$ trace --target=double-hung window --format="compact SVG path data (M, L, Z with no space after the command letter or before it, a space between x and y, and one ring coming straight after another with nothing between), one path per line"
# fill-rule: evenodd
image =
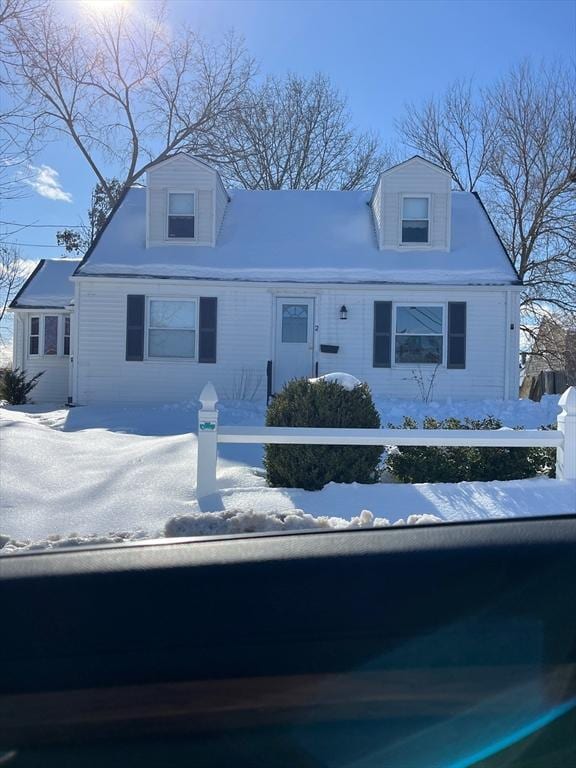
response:
M442 364L443 360L444 332L444 307L436 305L407 306L401 305L396 307L395 314L395 363L400 364L406 363L415 364Z
M404 197L402 201L402 231L401 240L402 244L425 244L429 242L429 197Z
M168 195L168 238L174 238L193 239L195 236L195 195L193 192L187 193L174 193L170 192Z
M173 358L196 359L197 304L196 300L157 299L150 299L148 317L148 358Z

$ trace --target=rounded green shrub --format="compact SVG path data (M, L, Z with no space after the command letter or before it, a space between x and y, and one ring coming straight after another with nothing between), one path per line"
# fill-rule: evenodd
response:
M264 465L268 484L275 487L295 487L310 490L319 490L328 482L347 483L373 483L379 480L378 469L383 449L378 446L315 445L265 445ZM284 388L270 403L266 417L266 426L291 427L376 428L380 428L380 417L374 405L369 387L363 383L350 390L336 382L321 380L311 382L306 379L294 379L286 384Z
M533 448L497 447L493 448L464 446L458 447L400 446L388 453L384 467L399 481L405 483L455 483L465 481L483 481L524 479L541 474L554 475L554 457L551 449ZM491 416L479 420L450 418L440 421L430 417L424 418L423 429L500 429L503 423ZM418 428L416 421L410 418L405 418L401 428L408 429Z

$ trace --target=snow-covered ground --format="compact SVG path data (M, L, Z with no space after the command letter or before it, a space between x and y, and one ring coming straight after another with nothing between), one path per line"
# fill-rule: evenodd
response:
M197 402L159 406L90 406L58 411L36 406L0 408L0 531L9 541L3 551L10 551L26 541L52 546L89 541L117 541L131 538L249 531L352 527L420 522L466 520L576 512L576 484L542 478L509 482L403 485L388 483L373 485L329 485L317 492L266 487L262 471L262 447L246 445L222 445L219 450L218 477L222 511L201 513L195 499L196 434ZM422 403L414 401L392 400L377 402L383 423L400 424L405 415L421 420L426 414L438 418L495 415L507 426L533 428L556 421L558 397L549 395L543 401ZM220 405L221 423L229 425L263 424L265 403L226 402Z

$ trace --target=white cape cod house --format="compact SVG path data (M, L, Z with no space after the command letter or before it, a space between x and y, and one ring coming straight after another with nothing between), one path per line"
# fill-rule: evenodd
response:
M443 169L417 156L382 173L373 191L226 191L216 170L189 155L178 154L149 168L146 186L132 186L119 201L102 232L82 261L42 261L10 306L15 313L14 364L31 373L46 371L34 392L35 400L81 404L103 402L163 402L195 399L209 379L222 397L262 397L278 391L289 378L345 371L368 383L377 395L412 398L420 396L416 379L434 377L434 398L515 398L518 394L518 368L520 281L479 198L473 193L451 191L450 177Z

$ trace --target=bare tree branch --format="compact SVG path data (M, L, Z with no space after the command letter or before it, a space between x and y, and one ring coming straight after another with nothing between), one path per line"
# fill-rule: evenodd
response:
M210 147L194 143L190 145L195 152L198 147L216 163L229 183L253 189L352 189L372 186L378 174L389 162L377 137L353 129L345 101L325 76L319 74L308 80L291 74L282 79L269 77L259 87L253 88L247 93L233 119L220 124L215 136L209 136Z
M429 102L420 108L408 106L406 117L397 125L405 143L448 170L459 189L481 191L490 214L495 222L526 288L523 298L523 309L527 328L541 317L543 311L569 312L576 319L576 80L573 67L552 66L536 68L526 62L514 68L492 87L484 90L474 90L471 84L455 83L439 101Z
M48 3L30 20L9 25L12 54L9 69L13 91L24 88L29 102L47 123L49 135L63 134L72 141L112 203L116 192L108 185L109 167L118 174L123 188L138 179L154 161L160 160L187 146L194 137L208 136L219 122L231 117L253 75L254 65L240 41L230 34L219 46L209 45L188 29L179 29L173 37L166 34L164 5L147 4L142 11L120 6L115 13L85 15L80 22L61 18L55 4Z

